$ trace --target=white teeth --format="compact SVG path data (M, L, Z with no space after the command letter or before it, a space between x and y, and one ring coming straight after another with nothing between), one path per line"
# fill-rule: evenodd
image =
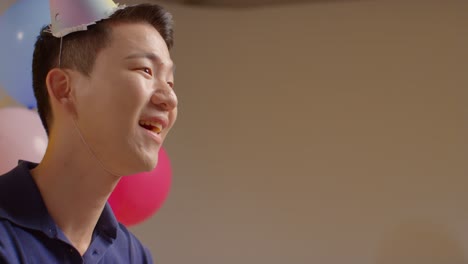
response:
M152 130L158 134L161 133L162 129L162 124L158 123L155 123Z
M156 133L158 134L161 133L163 127L161 123L157 122L147 121L139 121L139 124L143 126L146 126L151 127L151 130Z

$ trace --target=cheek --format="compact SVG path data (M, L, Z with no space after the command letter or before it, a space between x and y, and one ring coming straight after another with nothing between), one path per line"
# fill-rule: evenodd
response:
M113 98L110 103L114 105L119 111L126 110L124 111L138 110L142 107L149 96L149 91L146 91L145 87L145 83L140 80L133 78L119 78L120 81L114 82L109 92L109 98Z

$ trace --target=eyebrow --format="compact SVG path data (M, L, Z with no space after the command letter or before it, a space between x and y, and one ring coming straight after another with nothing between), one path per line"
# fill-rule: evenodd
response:
M160 64L165 65L165 64L161 59L159 56L154 53L148 52L138 52L140 53L135 53L131 54L124 58L126 60L138 58L146 58L155 62L158 64ZM172 68L172 71L175 76L175 73L176 65L172 62L171 62L169 67Z

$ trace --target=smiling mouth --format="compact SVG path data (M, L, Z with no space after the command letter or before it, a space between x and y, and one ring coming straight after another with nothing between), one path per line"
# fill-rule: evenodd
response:
M162 125L161 123L149 121L139 121L139 125L143 128L155 133L159 135L162 131L163 126Z

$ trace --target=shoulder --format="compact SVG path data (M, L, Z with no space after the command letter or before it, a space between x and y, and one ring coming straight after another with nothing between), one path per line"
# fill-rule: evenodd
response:
M117 245L122 246L128 250L132 263L152 264L153 262L152 256L149 250L143 245L139 239L126 228L123 224L119 223L117 234Z
M0 263L25 263L24 254L18 234L17 226L13 223L16 219L16 213L20 212L17 200L15 197L22 182L18 177L18 166L10 171L0 176Z
M25 260L23 258L24 256L21 246L16 236L14 228L8 220L0 218L0 263L21 263Z

